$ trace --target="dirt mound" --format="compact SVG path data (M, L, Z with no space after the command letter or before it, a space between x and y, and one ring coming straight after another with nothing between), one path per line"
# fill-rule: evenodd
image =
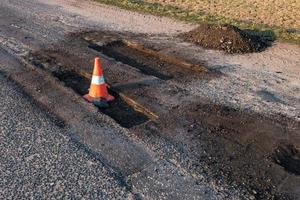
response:
M201 24L200 26L193 30L189 32L185 33L179 35L179 37L185 40L185 41L192 42L201 46L214 49L223 50L229 53L246 53L257 52L263 50L269 45L264 41L257 35L250 35L248 32L241 30L234 26L230 25L219 25Z

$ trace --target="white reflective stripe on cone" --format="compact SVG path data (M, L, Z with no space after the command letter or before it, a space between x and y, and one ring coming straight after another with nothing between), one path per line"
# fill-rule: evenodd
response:
M92 79L91 83L96 85L105 84L104 76L103 75L101 76L97 76L93 75L92 78Z

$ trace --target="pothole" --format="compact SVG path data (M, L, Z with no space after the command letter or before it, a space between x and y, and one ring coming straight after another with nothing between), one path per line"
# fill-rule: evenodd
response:
M284 146L280 146L276 149L274 154L273 157L274 162L281 166L288 172L296 175L300 175L300 154L299 149L292 145L286 145Z
M89 47L104 54L109 57L111 57L118 61L131 66L140 70L143 74L148 75L154 76L163 80L168 80L173 78L173 76L166 74L168 73L161 72L162 70L161 69L165 68L167 64L163 62L156 59L155 60L145 56L139 52L133 49L128 47L121 41L115 41L103 46L100 46L96 44L90 44Z
M130 128L147 122L150 118L146 115L141 112L137 111L134 107L128 104L119 94L115 92L111 89L109 89L109 93L113 95L116 99L109 103L109 108L98 108L101 112L111 117L112 118L123 127ZM74 71L66 70L58 70L51 73L66 85L65 86L72 88L76 92L81 95L85 95L88 91L90 84L90 80L81 75Z
M141 45L130 42L129 41L117 40L101 46L95 43L90 42L88 47L92 49L100 52L104 54L109 57L111 57L118 61L140 70L143 74L148 75L154 76L163 80L169 80L174 78L179 79L196 76L194 71L201 72L206 72L207 70L203 67L197 66L186 62L171 56L163 55L156 51L145 48Z

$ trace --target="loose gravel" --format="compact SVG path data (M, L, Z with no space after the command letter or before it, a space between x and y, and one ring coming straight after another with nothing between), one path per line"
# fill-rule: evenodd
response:
M62 123L52 119L38 106L34 104L30 98L19 89L19 87L6 78L3 74L0 74L0 94L1 98L0 103L0 153L0 199L83 199L125 199L130 195L126 188L120 185L116 179L112 176L113 172L83 149L79 147L67 137L65 135Z

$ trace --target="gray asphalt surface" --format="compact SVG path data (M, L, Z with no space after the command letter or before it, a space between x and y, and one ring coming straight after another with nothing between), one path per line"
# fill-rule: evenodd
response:
M118 180L114 178L114 172L106 167L82 148L68 138L66 134L62 123L54 119L30 99L20 88L20 87L12 82L1 73L0 74L0 151L0 199L60 199L64 198L71 199L126 199L130 193L126 189Z

